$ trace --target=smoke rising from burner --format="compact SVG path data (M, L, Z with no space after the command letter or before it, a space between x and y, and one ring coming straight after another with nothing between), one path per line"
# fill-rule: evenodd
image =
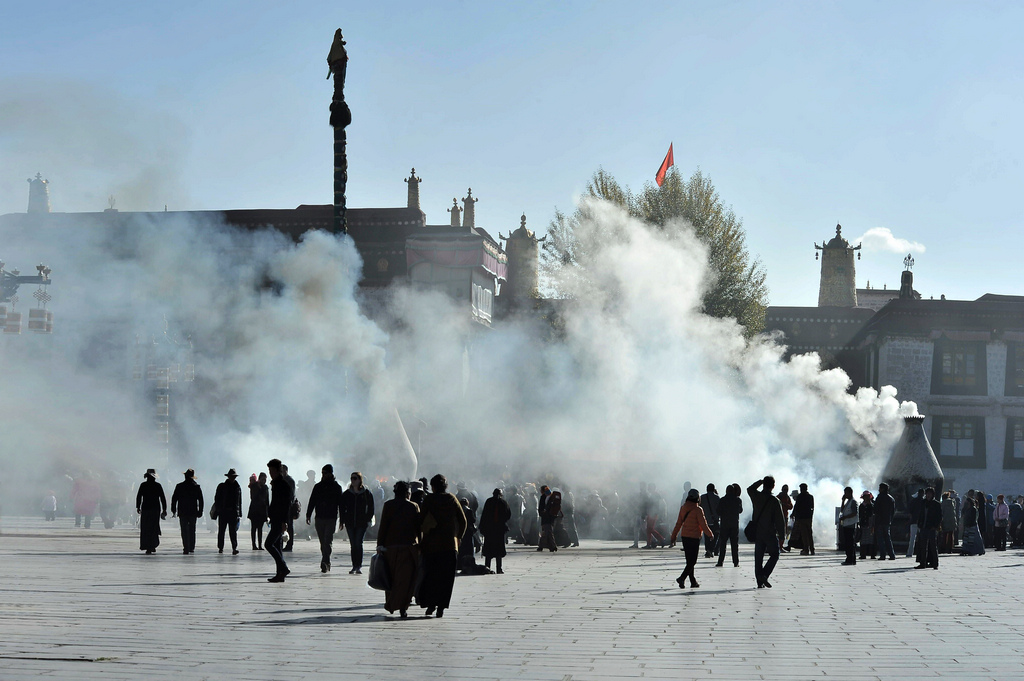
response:
M0 397L0 407L20 414L13 437L34 467L62 452L90 452L131 477L150 466L160 450L151 440L152 412L141 383L127 378L137 343L180 353L191 347L196 379L173 389L170 408L186 455L168 462L172 478L191 465L209 482L232 465L245 473L259 471L272 456L286 460L296 479L328 462L360 469L369 476L409 477L444 472L452 478L474 477L486 485L506 474L521 480L552 473L578 488L614 483L622 494L633 490L637 481L656 481L672 506L683 482L747 485L769 472L794 487L805 480L822 495L818 508L826 509L836 488L872 486L913 405L898 403L894 389L847 391L849 380L840 370L823 371L813 354L782 361L783 349L769 336L746 341L738 324L700 313L701 294L710 280L705 249L686 227L663 230L635 221L613 205L593 202L581 236L596 241L588 288L557 304L559 322L524 315L485 329L470 320L468 307L439 292L397 285L386 294L359 291L360 259L351 239L314 231L296 245L272 230L246 234L187 214L98 216L85 224L66 221L4 232L18 262L46 261L54 270L54 337L5 339L5 353L18 346L21 394L43 401L48 393L62 396L49 410L17 409L18 400L9 389ZM48 428L55 418L68 424L62 431ZM831 523L830 513L818 511L823 528ZM49 437L35 440L27 434L49 430ZM373 322L359 305L375 309Z

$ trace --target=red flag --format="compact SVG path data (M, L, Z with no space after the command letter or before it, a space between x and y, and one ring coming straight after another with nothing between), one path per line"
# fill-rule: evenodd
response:
M658 186L662 186L667 172L670 167L674 165L673 148L671 143L666 156L657 173L655 179Z

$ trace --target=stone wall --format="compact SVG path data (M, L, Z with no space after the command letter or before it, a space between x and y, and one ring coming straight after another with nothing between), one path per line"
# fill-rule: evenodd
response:
M898 338L886 340L881 346L879 352L879 386L891 385L897 388L899 400L912 400L923 406L930 392L933 354L933 343L928 340Z

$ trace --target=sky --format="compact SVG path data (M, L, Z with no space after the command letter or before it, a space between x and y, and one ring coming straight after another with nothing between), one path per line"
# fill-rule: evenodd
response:
M749 250L764 264L774 305L815 305L819 272L812 245L833 237L838 222L849 239L864 237L857 286L898 287L904 256L914 251L916 288L925 296L972 299L985 293L1022 294L1020 271L1024 138L1024 56L1019 39L1024 6L1007 3L737 2L699 3L260 2L88 3L55 1L14 5L0 27L0 214L26 210L28 178L39 172L49 179L53 211L90 211L106 209L111 195L121 210L280 208L332 201L332 153L326 56L336 27L344 29L349 55L346 97L354 116L348 135L349 207L404 206L410 167L422 177L421 204L431 225L449 221L445 209L472 186L478 224L495 235L515 228L524 212L531 228L543 234L556 209L569 210L599 167L636 190L652 180L671 142L679 172L701 171L712 178L723 200L744 222Z

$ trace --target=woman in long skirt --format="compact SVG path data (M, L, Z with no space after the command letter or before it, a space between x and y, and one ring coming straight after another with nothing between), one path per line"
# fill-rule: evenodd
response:
M394 486L394 498L383 504L377 539L377 549L382 555L387 566L390 588L385 591L385 609L392 614L397 610L402 618L407 618L407 610L413 599L419 562L420 508L410 500L410 484L399 480Z
M145 550L147 555L154 553L159 544L160 531L160 520L166 518L167 502L162 487L156 480L156 473L154 469L148 469L145 475L145 480L139 487L136 499L136 507L140 520L140 550Z
M964 525L964 535L961 548L962 555L982 555L985 553L984 542L978 524L978 511L975 507L975 500L968 496L964 500L964 508L962 514Z
M431 616L436 612L437 617L442 617L444 610L449 607L457 569L459 541L466 529L467 522L459 502L455 496L447 492L447 479L438 473L431 480L432 494L428 495L421 508L420 525L422 536L421 548L422 552L423 578L417 597L417 603L426 609L426 615Z

